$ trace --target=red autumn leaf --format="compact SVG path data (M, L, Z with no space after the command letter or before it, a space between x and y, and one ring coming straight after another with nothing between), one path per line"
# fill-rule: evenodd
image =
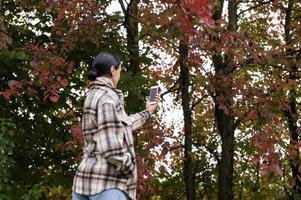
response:
M36 96L37 92L33 87L27 87L27 92L29 95L33 95L35 96L38 97Z
M301 178L298 174L297 177L300 182L301 180Z
M51 58L51 62L52 66L61 66L65 65L65 60L61 57L57 56L55 56Z
M268 167L266 166L265 166L261 168L260 171L261 176L265 176L266 175L269 173Z
M292 178L289 182L290 186L294 187L296 184L296 178Z
M301 148L301 143L296 143L298 144L294 144L293 147L293 148L297 150L297 149Z
M56 103L58 100L59 96L55 95L52 95L48 98L54 103Z
M252 136L251 141L252 144L263 151L264 152L270 152L274 150L275 139L273 138L268 137L265 133L260 133ZM270 156L271 158L271 153Z
M0 49L8 48L9 44L13 43L12 42L12 39L9 35L5 34L1 34L0 37L0 41L1 41L0 45Z
M38 64L35 60L31 60L33 61L30 61L30 65L33 67L37 67L38 65Z
M251 161L252 161L252 163L256 165L260 163L260 157L257 155L253 157Z
M58 16L55 21L55 26L53 26L53 28L57 26L65 17L65 14L66 10L65 9L61 9L61 10L58 15Z
M65 148L63 149L70 150L74 149L74 147L78 144L74 141L70 141L68 142L63 146Z
M73 70L73 67L72 66L68 66L67 68L67 72L68 74L72 74Z
M10 80L8 83L8 86L12 89L18 89L22 86L21 85L18 81L14 80Z
M257 119L258 117L257 111L253 110L252 110L245 119L246 121L251 120Z
M271 166L269 166L270 171L275 173L279 175L279 176L283 176L283 171L278 164L271 164Z
M6 92L1 92L0 95L1 95L7 100L9 100L10 99L12 95L10 91L4 91Z
M70 131L73 136L80 141L83 141L83 135L81 127L81 125L77 124L78 125L74 125L72 126Z
M52 70L53 74L57 75L62 74L62 71L60 70Z
M206 25L210 27L215 27L215 23L211 15L211 5L212 1L210 0L184 0L182 4L185 9L185 10L198 17L201 22Z
M200 55L193 55L193 57L192 57L194 65L197 66L201 65L203 62L202 57L201 59Z
M64 87L68 86L69 85L69 81L65 79L62 79L60 82L61 86Z
M171 3L175 3L177 1L175 0L163 0L163 2L171 4Z
M41 72L41 76L46 77L44 78L48 77L47 78L49 77L51 72L49 71L51 70L46 69L42 69Z
M164 166L160 166L159 169L159 170L161 173L165 173L166 172L166 168Z
M272 113L270 108L266 107L262 107L260 110L260 112L261 116L265 117L269 117L271 114Z
M275 116L274 118L273 116L273 121L275 125L279 127L279 126L283 125L282 124L279 118L279 117Z

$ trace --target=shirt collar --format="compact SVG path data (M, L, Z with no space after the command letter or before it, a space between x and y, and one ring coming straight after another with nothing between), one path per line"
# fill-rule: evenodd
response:
M103 84L110 87L115 88L113 83L111 79L104 77L97 77L95 81L94 82Z
M116 88L115 87L111 79L110 79L106 77L98 77L91 83L90 87L97 86L97 85L100 86L104 86L109 88L113 90L118 93L118 94L123 96L123 95L122 91Z

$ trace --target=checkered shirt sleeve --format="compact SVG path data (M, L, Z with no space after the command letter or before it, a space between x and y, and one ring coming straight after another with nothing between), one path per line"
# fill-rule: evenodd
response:
M132 122L131 126L130 126L132 130L132 131L136 131L136 130L141 128L148 119L150 119L151 115L149 111L145 110L143 111L142 111L138 113L133 114L129 116Z

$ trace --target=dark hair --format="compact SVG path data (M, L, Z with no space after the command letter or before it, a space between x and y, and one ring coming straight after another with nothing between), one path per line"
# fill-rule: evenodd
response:
M97 77L102 76L112 76L111 73L111 66L114 66L117 70L120 66L121 61L120 61L119 57L111 53L107 52L100 52L95 58L92 65L92 70L89 71L88 75L88 79L91 80L95 80Z

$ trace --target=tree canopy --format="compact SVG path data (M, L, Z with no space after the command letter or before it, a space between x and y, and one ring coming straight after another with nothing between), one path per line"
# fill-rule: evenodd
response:
M118 87L128 94L126 98L126 109L129 114L144 109L150 86L157 84L161 85L163 101L159 111L143 129L134 133L138 167L138 199L163 200L176 199L301 199L300 119L301 97L300 85L301 49L301 3L297 0L260 0L256 1L242 0L156 0L152 1L128 0L113 1L109 0L54 0L40 1L0 0L0 160L0 199L8 200L15 199L70 199L73 176L81 157L83 140L80 126L83 102L89 83L87 75L94 57L101 51L109 51L119 55L122 61L122 76ZM180 124L165 113L180 119Z

